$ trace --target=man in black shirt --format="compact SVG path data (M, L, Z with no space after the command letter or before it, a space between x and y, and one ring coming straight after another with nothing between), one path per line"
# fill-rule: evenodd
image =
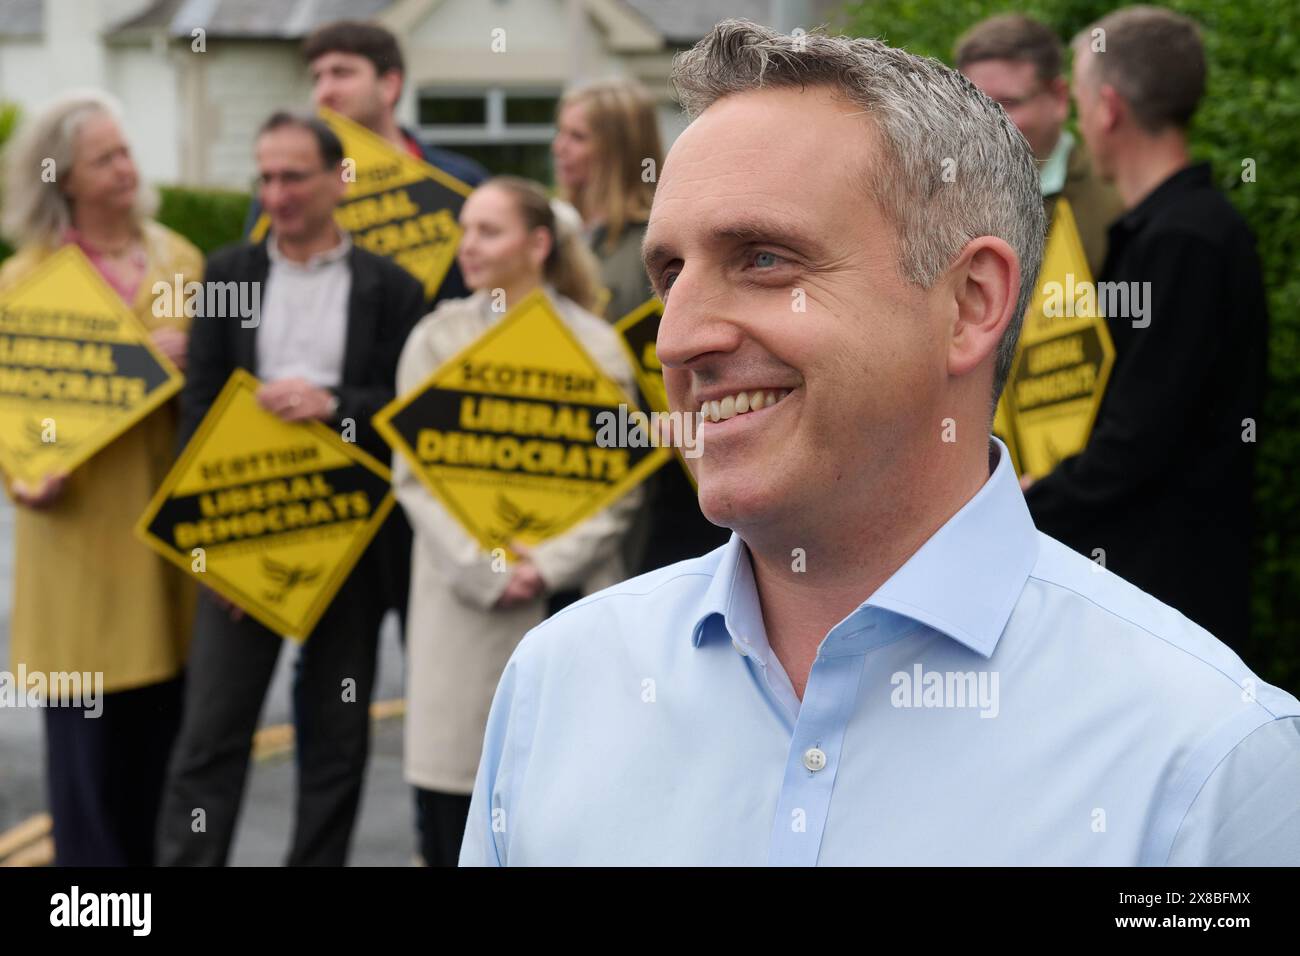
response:
M1152 7L1130 7L1102 19L1076 37L1073 87L1083 136L1101 175L1116 184L1127 212L1110 227L1108 253L1097 292L1113 305L1105 314L1118 357L1089 442L1082 453L1063 460L1051 474L1027 487L1026 498L1038 527L1174 607L1240 651L1247 637L1255 427L1266 373L1267 321L1266 302L1253 237L1243 219L1212 183L1208 164L1190 165L1185 131L1205 87L1205 59L1196 26L1183 16Z

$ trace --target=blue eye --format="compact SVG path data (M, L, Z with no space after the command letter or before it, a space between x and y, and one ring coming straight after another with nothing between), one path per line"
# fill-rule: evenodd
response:
M754 254L754 263L762 267L775 265L780 257L773 253L769 252L758 252ZM771 261L765 262L761 261L765 257Z

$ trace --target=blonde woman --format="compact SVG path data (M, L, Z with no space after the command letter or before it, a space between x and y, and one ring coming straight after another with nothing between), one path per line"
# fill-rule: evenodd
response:
M86 672L103 675L98 715L71 706L45 709L48 787L58 865L147 865L152 862L154 829L166 761L179 722L183 668L193 612L193 592L183 575L135 539L131 529L173 461L176 409L173 403L157 409L72 473L51 476L35 487L6 477L5 485L15 505L15 571L11 633L12 666L31 673ZM65 95L21 127L5 153L2 231L19 249L0 269L0 292L21 281L62 245L75 244L151 333L155 344L183 370L188 328L185 317L153 317L153 283L202 279L203 257L193 245L149 218L154 195L142 185L113 102L94 91ZM43 176L52 159L55 176Z
M508 658L523 635L547 616L549 595L571 589L593 590L621 580L620 543L641 497L639 488L568 532L527 551L505 574L493 569L493 559L460 527L398 454L393 461L394 489L414 529L407 649L406 779L415 787L422 856L429 865L456 864L493 692ZM465 202L460 218L464 232L457 258L472 296L443 302L417 325L406 342L397 370L398 395L418 387L432 372L499 322L505 313L492 308L494 290L502 290L507 308L542 287L560 314L597 363L629 393L634 380L612 327L591 312L599 291L595 265L581 238L576 212L560 203L551 204L540 184L511 177L496 177L481 185Z
M561 196L579 210L589 242L600 261L601 281L610 293L602 314L612 323L643 303L652 293L641 261L640 248L649 216L662 155L656 111L651 95L636 81L621 78L598 81L569 91L560 101L552 150L557 184Z

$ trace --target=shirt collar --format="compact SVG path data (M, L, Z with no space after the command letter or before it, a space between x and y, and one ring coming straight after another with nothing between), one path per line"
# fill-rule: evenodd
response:
M1210 163L1204 162L1185 167L1167 178L1135 206L1116 221L1115 226L1126 231L1136 230L1159 210L1177 199L1186 192L1213 186Z
M311 256L304 262L297 262L286 258L279 248L277 237L272 233L267 237L267 253L272 263L281 266L287 266L307 271L312 271L329 265L345 257L352 249L352 241L348 232L340 229L340 241L333 247Z
M992 436L990 450L991 475L978 492L933 535L853 613L858 614L869 608L884 610L935 629L984 656L991 656L1038 557L1038 536L1004 443ZM719 614L732 634L761 633L761 613L745 543L735 532L725 547L692 627L691 640L696 647L703 641L707 619Z
M1071 133L1067 130L1062 130L1055 146L1047 160L1043 164L1040 171L1040 189L1043 198L1062 192L1066 181L1070 156L1075 142Z

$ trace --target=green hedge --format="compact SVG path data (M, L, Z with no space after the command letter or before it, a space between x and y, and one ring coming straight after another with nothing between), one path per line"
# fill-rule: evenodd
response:
M160 187L161 202L157 217L158 221L189 239L206 255L220 246L237 241L241 238L250 200L249 194L242 192L190 189L179 187Z
M240 239L250 200L247 193L212 190L199 190L176 187L161 187L158 221L189 239L206 255L220 246ZM0 262L8 257L13 250L0 239Z
M1300 688L1300 471L1300 167L1294 160L1300 153L1300 5L1293 0L1255 0L1241 4L1224 0L1173 0L1162 5L1189 15L1203 27L1210 72L1209 89L1193 124L1191 143L1195 158L1211 161L1220 185L1249 222L1257 238L1269 297L1271 328L1269 389L1258 429L1257 522L1253 642L1242 655L1266 680L1295 691ZM1027 0L1018 4L988 0L866 0L847 5L837 25L856 35L879 36L893 44L950 63L954 41L969 25L996 13L1023 12L1055 28L1066 41L1093 20L1125 4L1100 0ZM1242 160L1256 160L1256 182L1241 182ZM1214 561L1216 556L1206 553L1199 560Z

